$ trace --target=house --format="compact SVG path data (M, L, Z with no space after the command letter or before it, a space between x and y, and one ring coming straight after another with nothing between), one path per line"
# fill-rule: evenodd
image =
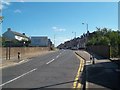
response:
M29 41L29 39L25 34L25 33L22 34L18 32L12 31L11 28L7 28L9 29L4 33L3 34L2 36L5 38L9 39L11 41L16 40L20 41L24 40L25 41Z
M43 37L39 36L32 36L31 38L31 42L30 46L35 46L48 47L49 45L49 40L47 36L41 36Z
M64 42L64 44L60 44L58 47L58 48L63 49L85 49L86 48L86 44L88 40L88 36L89 38L91 33L88 31L86 32L88 33L81 35L81 37L75 38L71 40Z
M18 47L25 46L29 46L29 42L30 40L25 34L25 33L22 34L18 32L16 32L12 30L10 29L12 28L8 28L8 29L4 34L3 32L2 36L4 40L2 42L3 46L7 46L16 47L20 46Z

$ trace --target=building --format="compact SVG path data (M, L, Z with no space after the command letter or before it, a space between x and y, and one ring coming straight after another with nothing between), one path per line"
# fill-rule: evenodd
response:
M47 36L39 37L41 36L32 36L31 38L31 42L30 46L36 46L45 47L49 46L49 40Z
M2 36L7 39L11 41L16 40L20 41L24 40L25 41L29 41L29 39L25 34L25 33L22 34L18 32L12 31L11 28L7 28L9 29L4 33L3 34Z
M58 48L63 49L86 49L86 45L89 37L90 37L90 34L88 30L87 33L82 35L80 36L82 37L75 38L69 41L64 42L64 44L60 44L58 47Z
M57 48L62 49L64 49L64 44L62 42L61 44L57 46Z
M4 33L2 35L2 40L3 38L2 42L2 46L9 47L7 46L12 47L18 47L25 46L29 46L30 39L28 39L30 38L26 36L25 33L22 33L22 34L18 32L16 32L12 30L10 29L12 28L8 28L8 30Z
M51 39L48 39L48 46L51 47L52 46L52 42Z

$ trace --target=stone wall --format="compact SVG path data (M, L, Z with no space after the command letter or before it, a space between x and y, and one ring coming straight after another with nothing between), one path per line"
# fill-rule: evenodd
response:
M0 51L3 51L1 52L0 53L1 57L0 58L2 58L2 60L9 59L18 59L18 52L20 52L20 59L28 58L39 55L41 53L43 53L50 50L49 47L9 47L11 48L7 47L2 47L4 48L0 47Z

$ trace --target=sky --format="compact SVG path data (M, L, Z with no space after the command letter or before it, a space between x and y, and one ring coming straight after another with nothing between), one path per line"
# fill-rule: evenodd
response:
M52 41L54 44L54 36L55 38L55 44L56 46L63 42L74 38L75 36L75 31L76 33L76 37L80 37L83 33L86 33L86 24L88 24L88 28L90 32L92 32L96 30L96 27L102 28L106 27L114 30L118 30L118 3L116 2L12 2L10 3L5 3L2 7L2 15L4 18L4 20L2 24L2 32L3 34L6 30L7 32L7 28L11 28L14 31L21 32L19 33L24 33L28 36L30 37L33 36L48 36ZM84 25L81 23L85 23Z

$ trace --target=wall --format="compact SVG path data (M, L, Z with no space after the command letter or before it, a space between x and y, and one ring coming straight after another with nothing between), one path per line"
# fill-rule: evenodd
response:
M88 45L87 50L96 54L105 58L110 58L110 46L107 46L99 45L97 46L89 46Z
M0 52L0 55L2 55L0 58L2 57L2 60L9 59L9 55L10 55L10 59L17 59L18 61L18 52L20 52L20 59L28 58L39 55L39 54L50 50L49 47L14 47L8 48L10 47L3 47L5 48L0 47L0 50L2 50L2 52Z

